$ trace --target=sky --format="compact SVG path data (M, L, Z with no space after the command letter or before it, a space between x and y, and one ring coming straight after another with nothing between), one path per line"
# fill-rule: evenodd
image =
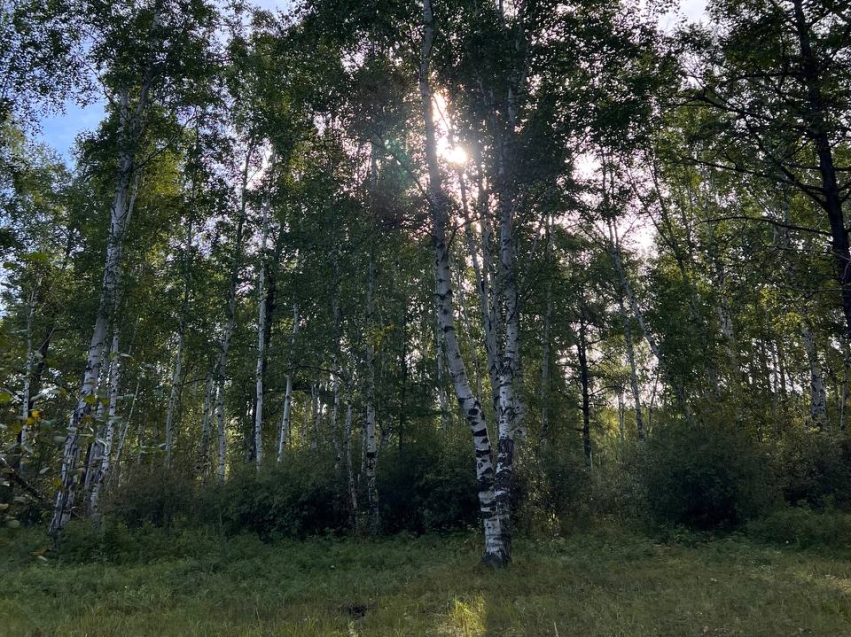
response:
M56 150L68 163L73 163L72 150L77 136L83 132L95 130L104 116L104 101L99 101L84 107L70 101L65 104L64 112L56 113L46 117L41 121L40 141ZM687 19L697 21L704 17L706 0L680 0L680 10ZM289 0L255 0L254 4L264 9L275 10L283 8L290 4ZM662 26L667 27L673 24L675 17L672 15L663 19Z

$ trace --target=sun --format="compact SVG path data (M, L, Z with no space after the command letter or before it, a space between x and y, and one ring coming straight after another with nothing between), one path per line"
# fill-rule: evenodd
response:
M454 147L447 147L441 152L442 156L447 162L456 166L461 167L467 164L469 157L465 149L459 145Z

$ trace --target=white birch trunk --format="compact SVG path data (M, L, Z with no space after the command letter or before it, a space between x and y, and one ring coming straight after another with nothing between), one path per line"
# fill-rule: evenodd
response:
M190 220L187 226L187 234L184 255L183 288L183 296L180 313L178 332L178 345L171 383L171 388L167 410L165 440L165 457L164 462L166 470L172 467L173 446L173 426L175 414L181 395L181 380L183 351L185 346L185 336L190 290L190 279L191 257L193 242L193 225Z
M439 315L436 307L435 315L436 321L435 339L437 375L438 402L440 413L440 431L446 431L448 424L448 400L444 377L445 377L445 349L444 340Z
M33 329L36 301L36 288L34 284L29 297L26 327L26 346L24 376L24 380L21 398L21 429L18 439L20 451L20 458L17 469L17 473L22 479L25 475L26 458L29 452L29 427L28 422L31 416L30 404L31 400L31 386L35 353L33 346Z
M347 487L351 509L352 525L357 532L357 515L358 509L357 492L353 467L351 435L352 437L352 403L351 392L348 390L346 400L346 411L343 443L345 448L344 452L347 475Z
M493 487L494 479L492 452L487 425L479 400L472 393L455 331L449 253L446 238L446 225L448 221L448 201L444 191L438 162L431 89L429 82L430 62L435 34L431 1L423 0L423 39L419 83L423 119L425 130L425 149L429 178L429 205L432 223L432 237L435 249L435 268L437 287L436 300L447 353L447 360L455 391L464 415L470 426L476 452L476 468L478 483L478 495L485 536L485 554L482 561L487 564L504 565L509 561L510 556L505 545Z
M141 378L137 378L137 382L135 388L129 411L127 416L123 423L117 446L113 463L115 468L108 477L110 482L115 481L120 485L120 462L122 457L123 451L135 408L141 382Z
M668 370L665 357L654 335L649 331L642 311L623 267L618 239L616 234L610 243L610 248L613 264L620 281L621 287L629 302L632 312L638 323L644 338L657 361L674 390L679 404L687 423L693 426L695 423L693 415L687 401L685 390L682 383L672 377Z
M494 300L489 278L489 269L493 266L490 262L490 225L484 217L484 210L479 211L482 215L482 252L484 263L480 263L476 239L469 211L466 183L463 174L459 174L459 180L462 198L462 210L464 221L465 244L472 263L480 306L481 325L485 336L485 349L487 358L488 372L492 392L497 392L498 382L498 373L497 324ZM477 377L477 390L482 397L481 380ZM482 190L484 185L480 182L479 186Z
M210 464L210 444L213 416L213 412L215 401L215 392L214 375L209 371L206 378L205 393L201 425L200 446L198 460L196 467L196 473L201 477L202 483L205 483L209 472Z
M265 255L269 229L268 214L268 201L263 208L259 269L257 290L258 294L258 350L255 374L256 379L255 388L254 441L256 466L259 471L263 461L262 431L264 402L264 376L266 349L266 325L268 318L266 314L267 307L266 302L265 276L266 262Z
M77 405L71 414L63 451L60 475L61 485L57 492L49 531L56 535L65 527L72 513L79 474L76 470L80 455L79 428L96 397L98 380L101 374L108 329L120 283L124 238L132 208L130 191L135 169L135 158L142 117L147 109L151 81L150 68L146 73L135 110L131 111L129 87L122 87L119 97L119 140L118 173L111 211L105 264L99 304L94 328L88 351L87 361ZM154 16L154 24L158 23L158 16Z
M366 456L365 469L369 514L369 527L371 535L377 535L380 529L379 504L376 480L377 451L376 440L375 385L375 353L373 339L374 294L376 274L374 256L370 253L366 297L366 445Z
M216 475L219 482L223 482L225 478L227 455L227 439L225 421L225 384L229 349L235 325L235 316L236 296L242 257L244 226L246 217L248 180L251 161L255 147L254 141L251 140L247 149L242 176L240 195L240 207L236 230L234 259L231 276L227 305L226 326L221 342L217 373L216 420L217 428L218 458Z
M165 443L165 456L164 463L166 469L170 469L172 465L173 441L173 423L175 413L179 399L181 387L182 362L185 339L183 326L181 325L179 332L178 343L175 362L171 382L171 388L167 410L166 420Z
M299 325L299 313L297 304L293 304L293 323L292 334L290 344L289 362L287 374L282 418L280 424L278 436L277 453L277 463L279 464L283 462L286 445L289 434L291 415L292 394L293 380L293 365Z
M825 377L819 361L815 337L808 325L803 325L801 331L810 371L810 405L809 426L823 430L827 424Z
M92 485L89 506L89 510L92 515L96 515L98 511L99 501L102 488L111 468L112 449L117 418L117 405L120 383L120 370L119 337L118 330L114 328L110 355L109 402L107 414L107 419L97 471Z

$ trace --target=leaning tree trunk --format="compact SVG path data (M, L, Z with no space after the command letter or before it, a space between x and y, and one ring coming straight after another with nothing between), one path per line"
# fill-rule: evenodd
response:
M93 515L97 515L101 491L111 467L111 460L117 417L117 407L120 383L120 370L119 337L118 330L114 329L110 353L109 392L109 402L104 436L97 471L92 484L89 505L89 512Z
M808 132L818 159L818 168L821 179L821 199L817 200L827 214L831 235L831 249L836 270L836 275L840 288L846 335L851 338L851 249L848 230L845 226L843 207L848 195L843 196L839 184L830 134L830 128L824 114L829 111L823 87L825 83L824 71L812 45L812 27L804 12L804 0L793 0L793 22L800 50L800 64L801 78L806 88L807 111L803 118L808 127ZM812 196L811 190L804 187L808 195Z
M77 404L70 417L62 456L60 476L61 485L57 491L50 529L51 534L59 533L66 525L72 514L79 475L77 465L80 455L79 428L96 400L97 384L101 373L108 330L120 284L121 266L125 233L132 210L131 185L136 168L135 163L137 147L141 130L142 119L147 109L151 80L150 69L145 75L135 110L130 107L130 90L128 86L122 87L119 98L119 150L116 188L112 203L105 264L99 302L94 329L89 347L86 366Z
M463 413L471 429L475 448L479 506L483 521L485 540L483 563L490 565L506 565L510 560L510 550L505 544L494 491L494 471L491 446L487 426L479 399L473 395L455 331L449 252L446 236L449 203L443 190L442 179L438 162L435 128L433 119L432 94L429 79L431 53L435 35L431 0L423 0L423 39L419 83L423 121L425 129L425 151L429 177L428 200L432 224L431 232L435 251L435 268L437 288L436 299L446 349L447 361L455 392Z

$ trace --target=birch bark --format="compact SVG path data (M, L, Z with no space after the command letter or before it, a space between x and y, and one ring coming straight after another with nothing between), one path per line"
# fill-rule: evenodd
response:
M21 398L21 430L18 437L20 456L17 468L17 473L21 478L25 478L25 465L29 446L28 442L29 424L31 413L31 385L34 359L33 336L32 338L36 305L36 286L34 285L30 293L28 304L26 327L26 343L24 381Z
M225 477L227 454L227 442L225 422L225 384L229 350L235 325L235 316L236 296L242 260L243 242L247 208L247 194L250 168L253 155L256 148L256 141L251 139L247 148L240 192L240 206L235 238L233 262L231 272L226 311L226 326L221 340L219 361L217 366L216 403L216 415L218 450L218 459L216 475L219 482L223 482Z
M376 276L376 269L374 257L371 251L369 260L366 299L366 467L367 495L369 514L369 526L370 534L377 535L380 530L379 504L376 480L377 453L376 434L375 387L374 303Z
M455 331L449 250L446 239L446 228L449 218L447 197L443 190L442 179L438 162L431 89L429 78L430 62L435 34L431 0L423 0L423 35L419 81L422 115L425 131L425 151L428 170L428 201L432 224L431 232L435 251L436 294L441 330L443 331L449 369L456 395L472 433L475 448L479 503L485 534L485 552L482 562L489 565L506 565L510 560L510 553L505 543L494 491L494 471L491 446L486 423L479 400L472 393Z
M290 427L292 395L293 379L293 368L296 344L297 340L299 321L299 313L297 304L293 304L293 325L290 346L289 361L287 375L282 417L279 428L277 450L277 464L283 463L285 449Z
M824 429L827 424L826 399L825 377L819 360L815 336L809 326L803 324L801 331L810 371L810 410L809 425L820 430Z
M89 504L89 511L93 516L98 513L99 500L102 489L111 467L112 449L117 419L117 406L120 383L120 366L119 337L118 330L114 328L110 356L109 389L109 401L107 415L107 419L97 471L92 485Z
M265 277L266 267L266 246L268 238L269 228L268 201L263 206L261 225L260 257L257 290L258 298L258 349L255 373L255 402L254 425L254 446L256 467L258 471L262 465L263 459L262 432L264 401L264 377L266 352L267 314L266 285Z
M147 111L152 80L152 70L149 66L145 72L135 109L131 108L129 86L123 86L119 92L119 149L116 187L112 203L106 255L100 298L94 329L89 346L86 366L77 404L70 417L62 457L60 476L61 485L56 494L54 509L49 529L52 534L59 534L63 530L72 514L79 475L77 465L80 455L79 431L96 399L97 386L103 363L108 329L120 283L124 238L132 208L131 185L136 168L136 153L144 115ZM155 15L152 30L158 27L159 17Z

